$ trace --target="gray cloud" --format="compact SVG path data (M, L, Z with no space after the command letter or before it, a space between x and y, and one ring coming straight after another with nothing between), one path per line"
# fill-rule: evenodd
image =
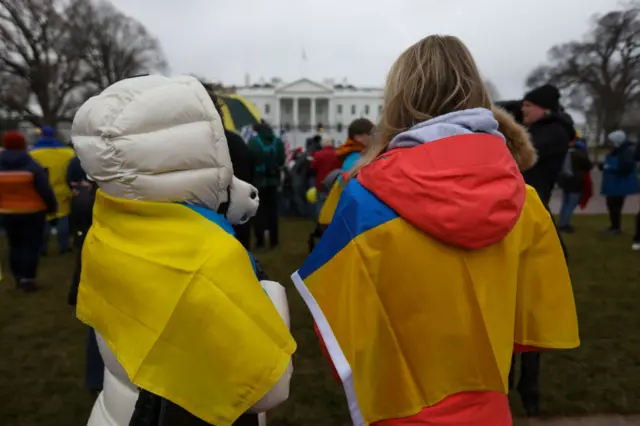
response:
M427 35L435 33L456 35L466 42L473 53L483 74L495 83L504 98L520 97L524 89L524 80L529 71L545 59L547 50L554 44L581 37L588 28L590 15L614 9L618 4L617 0L279 0L111 0L119 9L141 21L162 43L173 73L193 73L230 84L243 84L245 73L250 73L253 80L278 76L288 81L301 77L348 79L357 85L381 86L393 60L409 45ZM302 59L303 49L308 59L305 63Z

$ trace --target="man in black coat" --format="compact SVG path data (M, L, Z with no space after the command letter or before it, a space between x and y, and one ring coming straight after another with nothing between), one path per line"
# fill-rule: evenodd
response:
M225 135L233 168L234 174L237 178L245 182L249 183L253 182L255 166L253 160L250 149L241 136L234 132L227 130L225 126ZM246 223L241 225L234 225L234 229L236 237L247 250L250 250L251 242L251 223L253 219ZM223 116L218 97L212 93L212 100L221 118Z
M548 206L554 187L559 177L565 157L569 149L569 144L574 138L576 134L571 117L562 111L559 101L560 94L557 88L551 85L545 85L534 89L526 94L523 100L522 108L524 124L527 126L538 155L538 160L534 167L523 173L526 183L535 188L544 204Z

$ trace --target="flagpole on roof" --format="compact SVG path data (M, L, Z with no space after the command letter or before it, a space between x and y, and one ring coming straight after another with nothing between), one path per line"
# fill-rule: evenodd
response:
M307 76L307 57L306 50L303 46L302 50L301 65L301 78L306 78Z

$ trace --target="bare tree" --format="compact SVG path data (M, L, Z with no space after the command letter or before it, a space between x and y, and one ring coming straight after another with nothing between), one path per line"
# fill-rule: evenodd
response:
M82 57L77 53L83 50L76 45L80 41L70 37L68 16L73 16L74 10L81 4L81 0L66 1L60 0L0 0L0 74L4 83L2 103L31 119L36 124L48 123L53 125L61 118L68 117L74 106L74 93L84 81L82 70ZM27 87L32 96L33 102L16 102L16 97L24 101L24 92ZM38 105L40 112L33 108L33 103Z
M597 120L598 133L615 130L620 124L625 110L640 93L640 6L634 1L623 10L616 10L594 18L593 28L582 41L574 41L553 47L549 53L550 64L539 67L531 73L527 81L528 86L533 87L545 82L552 82L567 94L572 107L581 110Z
M164 72L167 68L167 63L158 40L150 34L140 22L119 12L108 2L102 1L91 6L80 25L79 31L88 31L89 39L89 48L86 52L85 59L90 71L91 80L99 89L103 89L112 84L127 77L154 72Z

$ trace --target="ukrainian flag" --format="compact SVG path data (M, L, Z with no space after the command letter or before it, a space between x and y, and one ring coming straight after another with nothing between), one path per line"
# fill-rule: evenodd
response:
M478 250L466 250L437 240L410 224L368 190L355 178L344 189L333 220L316 248L292 279L312 314L345 389L353 422L357 426L412 416L452 395L469 391L492 391L507 394L510 362L515 344L547 348L572 348L579 345L576 313L569 276L559 243L547 212L533 189L528 186L524 207L516 225L502 241Z
M100 333L134 384L181 406L202 420L217 426L229 426L268 392L282 376L295 349L295 343L285 324L255 276L250 256L233 235L230 225L217 213L204 209L177 204L127 200L111 197L99 191L95 203L93 224L84 244L77 310L77 317Z

